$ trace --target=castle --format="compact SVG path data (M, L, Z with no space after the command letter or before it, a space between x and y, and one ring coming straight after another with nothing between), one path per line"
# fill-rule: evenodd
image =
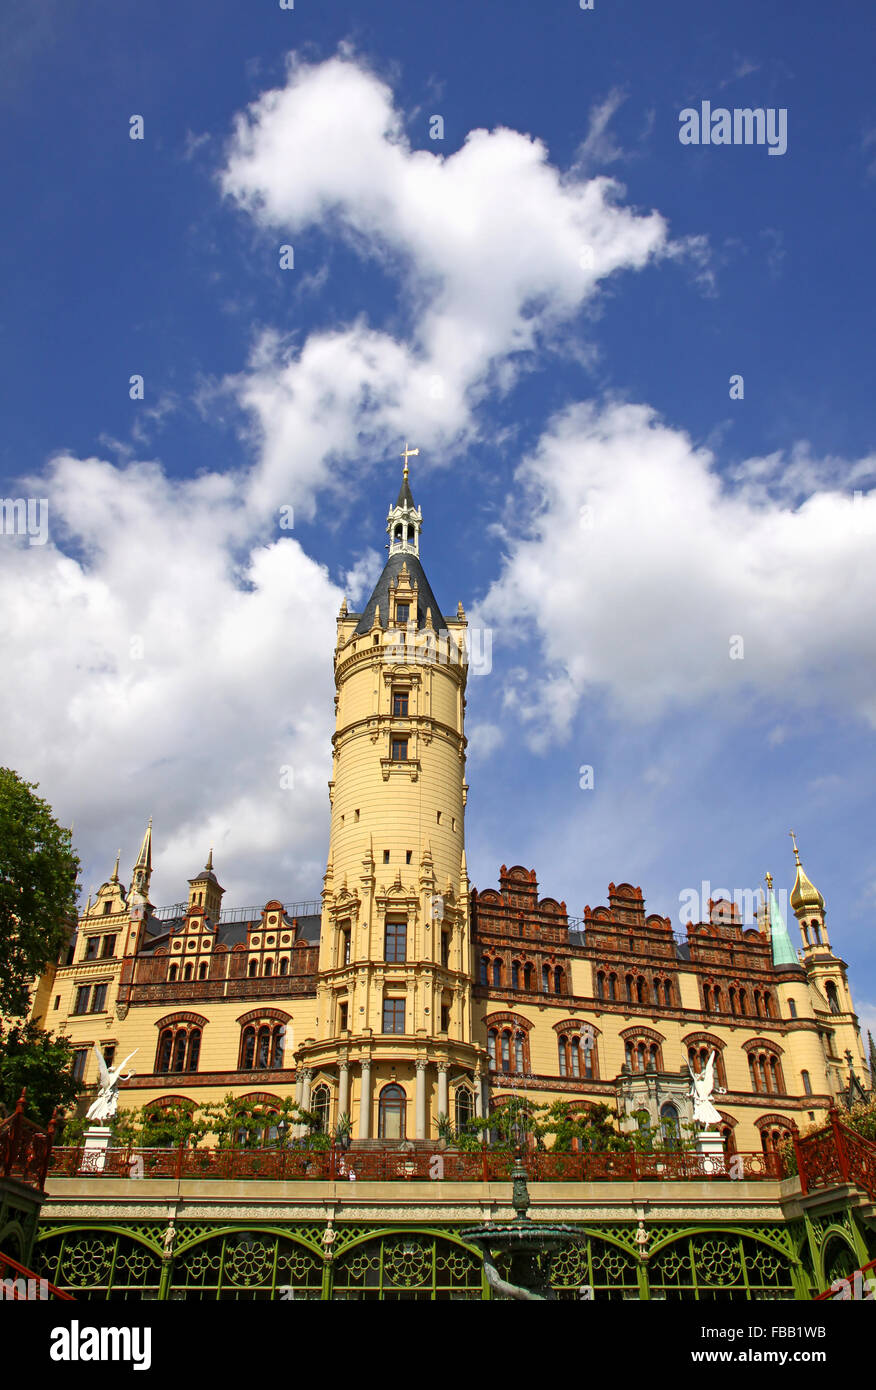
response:
M356 1142L434 1141L444 1116L458 1129L515 1097L540 1103L608 1104L626 1129L645 1122L669 1137L691 1119L688 1065L698 1071L714 1049L723 1141L728 1152L773 1151L787 1134L823 1118L829 1104L871 1083L844 961L831 950L823 897L804 872L795 841L796 879L789 899L803 940L795 950L771 887L756 927L743 925L733 904L713 901L681 939L669 918L647 913L640 888L610 883L607 904L570 919L564 902L541 896L533 870L501 867L498 889L471 889L465 855L467 622L461 602L454 616L442 615L419 557L423 514L413 501L406 449L403 483L387 519L388 561L361 614L340 605L334 658L336 716L330 785L331 827L321 903L285 904L272 898L259 909L226 910L211 851L204 868L189 880L188 902L158 909L151 903L152 829L150 821L126 891L116 868L82 913L71 950L39 980L32 1015L73 1042L77 1075L86 1088L96 1080L95 1042L109 1059L137 1050L136 1075L122 1090L122 1105L198 1107L232 1093L264 1106L266 1143L272 1140L271 1109L291 1095L330 1132L347 1116Z

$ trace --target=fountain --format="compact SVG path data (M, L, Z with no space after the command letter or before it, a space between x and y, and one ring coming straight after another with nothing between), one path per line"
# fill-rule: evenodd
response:
M512 1203L516 1216L512 1222L492 1222L463 1230L461 1235L475 1244L481 1251L487 1280L494 1293L501 1299L531 1301L547 1301L556 1298L550 1282L554 1256L568 1241L582 1241L586 1238L574 1227L562 1224L534 1222L528 1215L530 1203L526 1171L522 1163L521 1150L516 1148L512 1171ZM497 1260L509 1261L509 1279L502 1279L497 1267Z

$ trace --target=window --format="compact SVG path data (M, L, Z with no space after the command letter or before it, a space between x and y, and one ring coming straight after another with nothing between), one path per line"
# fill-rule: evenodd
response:
M840 1013L841 1008L836 986L833 981L827 981L825 988L825 992L831 1013L836 1014Z
M409 622L410 612L410 606L406 603L396 603L396 622L402 624Z
M405 737L393 737L391 743L391 758L393 762L403 762L408 760L408 739Z
M406 864L410 864L412 857L412 851L407 849L406 854Z
M88 1003L90 992L90 986L85 985L77 988L73 1011L75 1015L83 1014L88 1012Z
M788 1002L789 1013L791 1018L797 1018L797 1010L796 1001L793 999L789 999Z
M480 984L486 986L489 982L488 974L489 970L489 961L487 957L482 957L480 963Z
M560 1078L567 1076L567 1052L568 1040L564 1035L558 1036L558 1049L559 1071Z
M75 1080L79 1083L83 1081L87 1063L88 1055L88 1048L75 1048L73 1054L73 1064L72 1073Z
M550 993L550 969L546 964L542 966L542 993Z
M394 717L408 717L408 704L409 698L408 691L404 690L395 690L392 694L392 713Z
M103 937L101 952L101 958L109 958L114 957L117 934L108 934Z
M102 1046L102 1052L107 1068L111 1068L113 1064L115 1056L116 1048L116 1044L110 1044Z
M201 1040L201 1029L184 1024L169 1027L162 1030L159 1038L155 1070L159 1072L180 1072L197 1070L199 1060Z
M405 1000L401 998L385 998L383 1005L383 1033L405 1033Z
M383 853L383 863L387 865L390 861L390 851L384 848Z
M255 978L258 974L258 961L254 959L250 961L248 969L248 974L250 978Z
M524 1070L524 1041L522 1033L519 1032L515 1034L515 1070L521 1074Z
M324 1134L328 1132L330 1111L330 1093L327 1085L321 1084L312 1091L310 1109L316 1121L315 1132Z
M385 960L389 962L404 962L406 958L406 941L407 925L406 920L390 920L386 922L385 943Z
M350 963L351 955L351 928L349 922L345 922L339 929L337 962L339 966L345 966Z
M558 994L563 994L564 974L562 969L558 967L554 971L554 992Z
M60 1004L61 996L55 996L53 1008L56 1010L59 1008Z
M597 973L596 980L596 997L601 1000L605 998L605 973L601 971Z
M87 961L97 959L100 942L100 937L96 936L86 937L85 948L82 959Z
M801 1078L805 1094L808 1096L812 1096L812 1088L810 1075L808 1071L805 1070L801 1072Z
M474 1094L467 1086L462 1086L457 1089L455 1100L455 1124L457 1132L465 1132L474 1118Z
M264 975L268 977L272 976L273 972L273 959L269 959L265 961L264 970Z
M440 1013L440 1032L445 1033L449 1032L451 1013L451 1009L450 1004L442 1003Z
M679 1113L675 1105L670 1102L666 1102L661 1106L660 1115L660 1122L663 1141L666 1148L675 1149L679 1147L680 1130Z
M520 985L520 965L518 961L512 961L511 973L512 975L511 984L513 989L519 989Z
M508 1031L503 1031L501 1035L501 1057L502 1071L507 1073L511 1071L510 1060L510 1037Z
M488 1033L488 1049L491 1069L498 1070L498 1058L497 1054L498 1040L498 1032L494 1029L490 1029Z
M492 964L492 983L494 988L501 987L502 981L502 964L500 960L495 959Z
M378 1136L382 1140L396 1141L405 1139L406 1130L406 1098L404 1092L400 1086L394 1084L384 1087L380 1094L378 1110L379 1119Z
M206 961L202 961L199 965L198 972L198 980L204 980L207 978L208 968L208 964Z
M192 980L194 967L192 962L185 963L183 974L183 978L186 982Z
M75 999L73 1013L77 1015L104 1012L108 982L101 982L93 986L83 985L78 987Z
M282 957L279 963L279 974L283 976L287 975L289 963L288 958ZM348 963L348 958L344 963ZM347 948L349 951L349 942Z
M338 1017L338 1027L340 1032L346 1031L349 1025L348 1021L349 1009L348 1001L344 1000L339 1004Z
M168 982L176 982L178 978L179 968L178 963L173 963L169 965L168 974Z
M441 937L441 964L443 968L449 968L451 937L449 930L442 930Z

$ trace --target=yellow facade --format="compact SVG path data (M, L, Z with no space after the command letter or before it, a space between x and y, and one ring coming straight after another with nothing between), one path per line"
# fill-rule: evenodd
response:
M515 1096L539 1103L608 1104L628 1128L643 1111L657 1124L664 1112L688 1119L688 1066L715 1049L722 1092L716 1098L728 1143L742 1152L770 1146L789 1124L805 1130L849 1085L849 1062L865 1086L871 1085L844 963L829 947L823 901L800 866L791 902L803 935L801 958L774 964L769 921L744 929L726 904L710 904L707 918L679 942L668 919L646 914L639 889L610 884L608 906L585 911L583 922L570 923L563 903L539 898L534 872L503 868L498 890L471 893L465 860L467 623L461 603L452 618L440 614L418 557L422 515L412 502L407 471L388 523L390 559L362 615L340 608L335 654L336 724L332 751L330 836L321 905L295 907L272 900L252 913L225 911L211 855L178 911L153 909L150 903L151 824L126 893L116 870L83 912L71 954L37 981L32 1015L73 1041L84 1085L97 1080L92 1044L114 1048L116 1061L137 1049L122 1105L184 1099L197 1106L234 1094L260 1097L265 1106L290 1095L332 1125L348 1115L356 1141L435 1141L440 1115L459 1121Z

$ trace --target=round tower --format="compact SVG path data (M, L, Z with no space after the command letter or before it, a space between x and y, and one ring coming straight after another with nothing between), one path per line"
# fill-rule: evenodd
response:
M402 488L387 521L389 559L361 615L340 607L334 663L336 685L330 844L323 893L316 1038L306 1039L297 1054L300 1103L308 1108L315 1086L328 1086L335 1121L348 1115L357 1140L427 1140L436 1136L439 1116L452 1114L457 1084L480 1091L481 1050L472 1046L469 888L465 860L464 819L466 797L464 716L467 667L467 625L461 603L454 618L443 617L419 558L420 513L410 491L407 448Z

